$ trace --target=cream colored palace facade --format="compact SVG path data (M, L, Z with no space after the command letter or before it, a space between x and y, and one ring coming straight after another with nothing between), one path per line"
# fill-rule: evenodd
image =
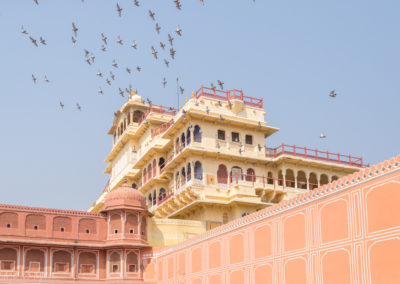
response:
M357 171L364 166L362 158L283 144L275 148L266 148L266 138L279 130L266 124L262 100L245 96L241 90L222 91L201 87L179 110L148 104L137 94L132 92L128 101L115 114L112 126L108 133L113 137L113 146L105 161L109 163L105 171L111 177L104 191L88 211L99 212L103 206L106 194L127 182L146 196L149 211L155 215L148 222L148 238L151 246L162 246L175 244L234 219L244 216L335 180L341 177Z

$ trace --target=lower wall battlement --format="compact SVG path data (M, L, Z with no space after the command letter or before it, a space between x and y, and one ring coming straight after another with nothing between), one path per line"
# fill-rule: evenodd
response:
M377 165L363 169L358 172L321 187L211 230L172 247L158 248L144 255L146 265L144 276L146 283L169 283L173 280L177 283L297 283L398 283L400 276L398 265L400 261L400 212L398 205L400 201L400 155Z

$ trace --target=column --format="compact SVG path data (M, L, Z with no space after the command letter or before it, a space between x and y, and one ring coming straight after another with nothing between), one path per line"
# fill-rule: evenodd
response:
M298 187L297 182L297 174L295 177L295 189L299 188Z

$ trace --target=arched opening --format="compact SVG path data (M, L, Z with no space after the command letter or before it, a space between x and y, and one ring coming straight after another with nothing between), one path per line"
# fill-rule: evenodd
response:
M189 145L191 141L191 135L190 128L187 129L186 137L187 145Z
M295 186L295 179L293 170L289 169L288 170L287 168L285 177L286 183L286 187L290 187L294 188Z
M79 254L78 265L79 265L78 270L80 274L95 274L96 272L97 257L96 253L92 252L82 252Z
M162 156L159 160L159 164L160 172L161 172L165 165L165 160Z
M239 180L243 180L243 173L241 168L237 166L233 166L230 173L230 178L231 182L236 182L236 184Z
M337 176L333 176L332 175L331 182L338 180L338 177Z
M45 261L46 259L44 251L39 249L30 249L26 252L25 257L25 266L24 270L27 271L35 273L45 272Z
M153 192L153 205L156 205L157 201L157 193L155 189Z
M272 172L268 172L267 175L267 184L274 184L273 176Z
M5 247L0 249L0 270L5 271L15 271L17 267L17 258L18 260L17 254L17 250L13 248L9 248Z
M152 203L152 194L151 193L148 195L148 199L149 203L148 203L151 207Z
M159 193L159 201L161 201L166 198L167 194L166 196L166 190L164 188L160 188Z
M126 261L126 272L130 273L134 273L138 272L139 267L138 256L135 252L131 252L127 254Z
M279 170L278 175L278 184L279 186L283 186L283 175L282 170Z
M138 123L144 115L144 113L143 112L139 110L135 110L133 113L133 122Z
M304 171L299 171L297 174L297 188L303 189L307 189L307 180L306 175Z
M181 170L181 184L185 184L186 182L186 171L184 166Z
M190 181L191 179L191 165L190 161L187 165L187 181Z
M136 214L128 214L126 219L125 226L125 234L138 234L138 215Z
M154 158L153 163L153 177L155 177L157 175L156 170L157 172L156 161Z
M176 174L175 179L176 187L177 189L180 188L180 179L179 170Z
M151 163L150 163L147 168L147 175L148 175L147 179L150 180L152 177L152 167Z
M202 138L201 134L201 130L199 126L197 124L194 128L193 137L195 142L201 142Z
M179 141L179 136L176 140L175 144L176 148L176 151L177 153L180 152Z
M70 252L62 250L58 251L53 252L52 259L53 263L52 264L52 271L58 273L70 273L72 264L71 261L72 257Z
M220 184L227 184L228 182L228 176L227 167L225 165L221 164L220 164L217 171L217 182Z
M184 131L181 135L181 144L184 149L185 146L185 141L186 143L185 135Z
M311 190L317 188L318 186L318 182L317 177L315 173L310 173L309 180L309 187Z
M200 180L204 179L203 178L203 173L202 164L198 161L195 162L194 171L194 175L195 179Z
M112 252L109 258L109 272L112 273L120 273L121 269L121 254L118 252Z
M228 214L225 212L224 211L222 218L222 220L223 224L229 223L228 222Z
M246 174L246 181L253 182L255 182L255 173L254 169L250 168L248 168Z
M144 168L143 173L143 178L142 176L143 184L147 182L147 170L148 169Z
M320 185L324 185L329 183L329 179L327 175L326 174L322 174L320 177Z

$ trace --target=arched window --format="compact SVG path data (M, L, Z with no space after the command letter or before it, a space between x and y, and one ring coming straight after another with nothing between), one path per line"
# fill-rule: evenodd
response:
M189 129L188 127L186 136L187 144L188 145L189 145L191 141L191 136L190 127Z
M287 168L285 177L286 183L286 187L293 187L294 189L295 185L295 179L293 170L289 169L288 170Z
M181 171L181 174L182 184L185 184L186 182L186 171L184 166Z
M320 177L320 185L324 185L329 183L329 180L327 175L326 174L322 174Z
M156 161L154 158L153 163L153 177L155 177L157 175L156 170L157 172Z
M243 172L241 168L237 166L234 166L231 170L230 174L231 182L237 182L239 180L243 180Z
M229 223L228 222L228 215L225 211L225 214L224 212L222 218L223 224Z
M147 170L148 169L144 168L143 173L143 184L147 182Z
M144 114L143 112L139 110L135 110L133 113L133 122L137 122L136 123L142 118Z
M153 205L156 205L157 201L157 194L156 190L154 190L153 195Z
M272 172L268 172L267 175L267 184L274 184L273 176Z
M165 160L162 156L159 160L159 163L160 173L163 168L164 168L165 164Z
M310 190L317 188L318 186L318 182L317 177L315 173L310 173L309 180L309 189L312 189Z
M189 162L187 165L187 181L190 181L191 179L191 165Z
M246 174L246 181L255 182L255 173L254 169L250 168L248 168Z
M220 184L227 184L228 182L228 174L226 166L222 164L220 164L217 171L217 182Z
M332 175L331 182L338 180L338 177L337 176L333 176Z
M147 179L150 180L152 177L152 167L151 163L150 163L147 168L147 175L148 175Z
M152 196L151 192L148 196L149 205L151 206L152 204L153 198L152 200Z
M195 162L194 171L194 178L200 180L204 179L203 178L203 173L202 164L198 161Z
M182 147L185 147L185 141L186 143L185 135L184 131L181 136L181 141Z
M307 189L307 180L306 175L304 171L299 171L297 174L297 188L303 189Z
M159 191L159 201L161 201L166 198L166 190L163 188L162 187Z
M180 152L179 141L179 136L176 140L175 144L176 146L176 152Z
M282 170L279 170L278 175L278 184L279 186L283 186L283 177Z
M180 188L180 181L179 170L176 174L175 181L176 183L176 187L177 189Z
M195 142L201 142L202 138L201 131L200 127L197 124L194 128L194 134L193 132L194 137L193 137Z

